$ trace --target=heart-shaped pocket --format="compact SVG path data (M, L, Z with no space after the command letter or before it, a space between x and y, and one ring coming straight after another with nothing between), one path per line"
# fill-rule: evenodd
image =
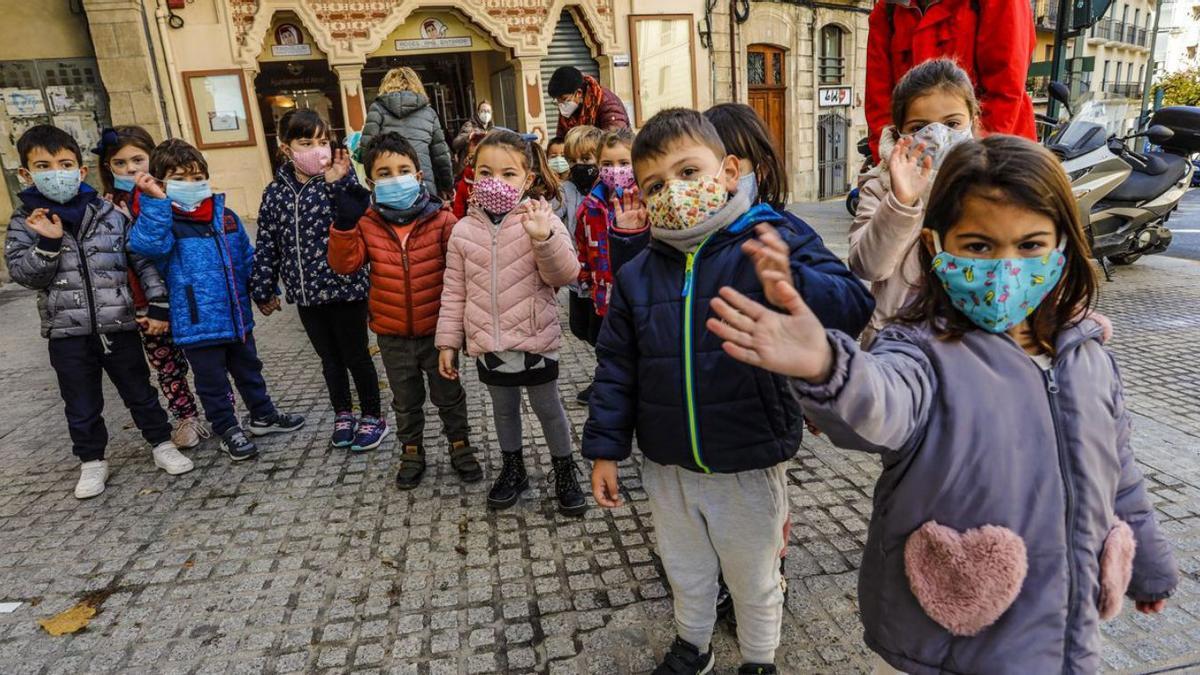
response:
M1011 605L1017 596L1026 576L1028 564L1025 543L1016 533L1004 527L987 525L961 533L930 520L909 536L905 546L905 567L912 591L926 614L951 633L960 636L973 636L996 621Z
M1122 609L1124 595L1128 588L1132 574L1132 566L1136 549L1136 542L1131 529L1125 522L1118 520L1105 539L1100 561L1100 590L1098 607L1101 620L1108 620L1118 615Z

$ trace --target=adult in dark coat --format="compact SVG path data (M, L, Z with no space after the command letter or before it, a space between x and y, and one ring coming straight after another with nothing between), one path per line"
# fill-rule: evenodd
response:
M555 100L559 113L555 136L565 138L568 131L574 127L584 125L593 126L605 131L630 126L630 121L624 104L614 92L601 86L595 78L585 75L573 66L562 66L555 71L548 84L548 93Z

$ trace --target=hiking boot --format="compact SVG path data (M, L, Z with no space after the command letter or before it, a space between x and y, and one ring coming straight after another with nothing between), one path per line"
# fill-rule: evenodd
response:
M483 476L483 470L477 459L473 448L467 440L451 441L451 446L449 454L451 463L461 480L466 483L474 483L480 481Z
M579 471L572 456L558 458L552 458L552 468L554 475L554 483L559 512L568 516L579 516L586 512L589 508L584 494L577 480L576 475Z
M304 425L305 419L299 415L277 412L274 416L256 420L251 420L248 426L249 431L253 436L258 436L295 431Z
M377 448L389 432L389 427L382 418L365 416L360 419L357 431L351 447L353 452L364 452Z
M179 475L192 471L194 466L192 461L180 453L174 443L167 441L156 446L152 452L155 465L170 475Z
M698 648L687 642L677 637L662 661L651 675L703 675L712 671L714 663L714 658L711 647L707 653L701 654Z
M523 461L523 453L519 450L515 452L502 452L503 463L501 471L489 492L487 500L489 508L496 510L508 509L516 503L521 493L529 488L529 481Z
M258 450L256 446L246 435L240 427L233 427L222 434L221 446L232 460L236 462L253 458L258 456Z
M593 389L593 385L590 384L579 392L576 397L576 403L583 406L588 406Z
M778 672L774 664L762 664L746 663L741 666L737 672L740 675L776 675Z
M87 499L100 495L105 489L105 485L108 475L108 466L105 460L82 462L80 477L74 490L74 494L77 499Z
M354 441L358 420L352 412L346 411L337 413L335 418L334 429L330 443L332 447L339 448L350 447Z
M410 490L419 486L426 466L424 448L418 444L404 444L403 453L400 460L401 464L396 476L397 487L402 490Z
M186 450L195 448L205 439L209 438L211 434L207 427L197 416L181 419L170 436L177 449Z

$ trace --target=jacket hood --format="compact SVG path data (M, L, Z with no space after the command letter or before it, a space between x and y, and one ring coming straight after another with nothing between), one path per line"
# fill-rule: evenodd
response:
M429 105L428 97L409 91L398 91L379 95L376 100L390 113L397 117L406 117Z

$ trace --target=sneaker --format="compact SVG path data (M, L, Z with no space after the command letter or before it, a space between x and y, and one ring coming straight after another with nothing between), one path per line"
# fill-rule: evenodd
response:
M87 499L100 495L105 489L105 485L108 475L108 466L105 460L82 462L80 477L73 493L77 499Z
M576 475L579 470L572 457L564 457L562 458L552 458L552 465L554 477L555 492L558 502L558 509L560 513L570 516L579 516L585 513L589 508L584 494L577 480Z
M209 438L211 434L207 426L196 416L180 420L171 435L171 439L177 449L188 450L199 446L202 440Z
M363 452L377 448L390 431L385 419L365 416L360 420L351 448L355 452Z
M400 459L400 465L396 477L397 487L402 490L412 490L419 486L426 467L424 448L419 444L408 443L403 445L403 452Z
M584 406L588 405L594 387L590 384L579 392L576 397L577 404Z
M155 465L170 475L179 475L192 471L194 467L193 462L188 458L181 454L173 442L168 441L160 444L153 449L152 453Z
M257 420L251 420L248 426L249 431L253 436L258 436L295 431L304 425L305 419L298 415L277 412L273 417Z
M509 508L516 503L521 493L529 488L529 483L521 451L515 452L502 452L503 464L501 471L488 494L487 502L489 507L494 510L501 510Z
M712 671L714 663L714 656L711 649L706 653L701 654L698 648L680 638L677 637L662 661L651 675L703 675Z
M776 675L778 672L774 664L764 664L746 663L741 666L737 672L740 675Z
M451 464L461 480L467 483L474 483L482 480L483 470L477 459L473 448L468 440L452 441L449 453Z
M240 461L253 458L258 455L258 450L256 446L246 435L240 427L233 427L222 434L221 446L233 461Z
M354 443L357 423L357 419L353 413L347 411L337 413L334 425L334 431L331 438L331 446L337 448L349 447Z

